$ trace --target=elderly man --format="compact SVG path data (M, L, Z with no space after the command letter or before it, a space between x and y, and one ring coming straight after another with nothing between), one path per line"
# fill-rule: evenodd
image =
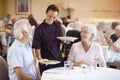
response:
M110 57L108 63L107 62L108 66L115 68L120 69L120 25L117 25L115 29L115 34L117 38L118 36L118 39L114 42L113 43L112 39L107 39L107 43L108 43L110 47L109 48Z
M37 77L37 73L35 67L34 60L31 47L28 45L29 37L30 37L32 33L30 24L29 24L28 20L24 19L21 19L17 21L14 26L14 32L15 40L13 44L11 46L8 51L7 62L8 60L9 70L9 74L10 80L38 80Z
M112 61L120 61L120 25L118 25L117 27L116 25L115 32L116 36L119 38L114 42L110 39L107 40L107 42L110 46L109 53L110 51Z

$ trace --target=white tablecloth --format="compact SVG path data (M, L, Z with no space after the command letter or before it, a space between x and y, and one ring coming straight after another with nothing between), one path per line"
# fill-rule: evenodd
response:
M55 68L47 70L43 72L41 80L120 80L120 70L108 68L100 68L100 67L96 69L90 70L89 72L85 73L84 73L82 68L78 67L75 67L74 70L65 71L63 67L59 67L61 68Z

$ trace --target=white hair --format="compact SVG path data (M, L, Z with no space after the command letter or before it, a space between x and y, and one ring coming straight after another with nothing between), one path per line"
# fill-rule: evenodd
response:
M97 30L96 25L92 24L86 24L83 26L87 27L89 32L94 35L93 40L94 40L97 34Z
M120 24L118 25L117 25L115 29L119 30L120 32Z
M75 22L74 25L73 30L76 30L81 31L82 26L83 28L83 23L79 21Z
M21 39L23 36L22 31L25 30L28 34L29 32L29 27L28 29L29 24L28 26L29 21L26 19L21 19L17 21L16 21L14 25L14 37L18 39Z

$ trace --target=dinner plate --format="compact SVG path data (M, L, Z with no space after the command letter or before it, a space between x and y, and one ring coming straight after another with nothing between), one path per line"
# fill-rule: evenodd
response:
M40 63L50 65L57 64L61 62L57 60L50 60L46 59L43 59L39 60Z
M79 38L74 37L64 36L62 37L57 37L57 39L59 39L63 41L68 40L73 42L75 40Z

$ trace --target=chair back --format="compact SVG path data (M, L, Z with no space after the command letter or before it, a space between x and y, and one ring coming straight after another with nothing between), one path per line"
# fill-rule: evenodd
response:
M120 61L115 61L113 62L107 62L107 66L111 68L115 68L120 67Z
M79 38L72 43L74 43L80 41L81 41L80 31L74 30L69 30L66 35L67 36Z
M74 41L69 43L70 44L63 44L62 49L62 54L63 52L65 57L62 59L67 60L68 55L71 47L73 43L75 43L81 41L80 31L74 30L69 30L66 35L67 36L71 37L75 37L78 38L78 39Z
M8 66L6 61L0 56L0 80L9 80L8 73Z

